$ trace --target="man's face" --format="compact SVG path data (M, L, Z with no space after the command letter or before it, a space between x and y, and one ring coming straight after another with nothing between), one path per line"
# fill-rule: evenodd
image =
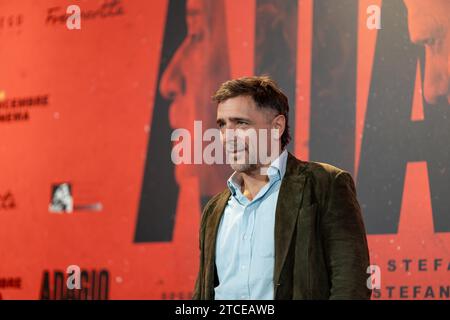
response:
M226 36L226 30L223 1L193 0L187 0L186 11L187 35L171 60L163 75L160 86L160 91L165 98L173 100L169 112L169 118L172 128L181 128L192 129L194 120L202 120L204 129L214 127L215 121L215 107L211 100L211 95L221 83L229 79L228 58Z
M159 88L162 95L167 99L172 100L169 111L169 121L172 129L183 128L189 130L192 137L194 133L194 121L201 121L203 131L215 127L215 117L216 107L211 100L211 95L219 86L223 82L230 78L228 66L228 53L226 38L226 28L224 12L224 5L222 0L211 1L207 0L188 0L186 8L187 36L177 50L163 74ZM229 174L229 168L207 165L177 165L176 170L176 176L178 182L185 177L200 176L201 194L213 194L219 192L223 182Z
M202 119L202 108L207 102L205 86L205 80L210 78L207 75L209 56L209 32L207 22L207 12L203 1L199 0L189 0L187 4L186 12L187 34L185 39L177 50L170 63L164 72L160 86L160 91L165 98L173 100L169 112L169 120L172 128L181 128L192 129L194 121Z
M274 110L266 108L259 108L250 96L238 96L219 103L217 111L217 124L221 132L221 140L224 145L227 156L230 160L232 169L239 172L250 172L259 168L262 165L259 150L267 150L267 155L278 155L279 150L273 150L279 146L279 139L282 132L280 130L273 135L271 129L281 129L276 125L285 118L281 115L277 115Z
M435 0L431 1L423 0L404 0L406 6L408 10L408 23L411 41L417 44L424 45L426 53L425 62L424 89L424 96L427 102L431 104L436 104L441 101L445 101L450 104L450 92L449 88L450 68L449 60L450 54L450 0Z

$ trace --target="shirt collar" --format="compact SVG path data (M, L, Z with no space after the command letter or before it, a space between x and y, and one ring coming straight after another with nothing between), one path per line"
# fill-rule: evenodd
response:
M271 182L275 180L282 180L285 174L287 161L288 153L285 148L280 155L274 160L272 162L268 168L267 173L269 177L269 181ZM236 195L236 192L241 189L242 181L242 177L240 173L235 171L229 178L227 181L227 185L231 192L233 196Z

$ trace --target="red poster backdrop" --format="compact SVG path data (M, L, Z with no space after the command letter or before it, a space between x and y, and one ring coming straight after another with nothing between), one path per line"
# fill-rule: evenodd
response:
M405 41L425 50L425 55L416 57L413 77L406 76L414 85L410 107L411 123L426 121L427 108L448 108L448 102L442 102L448 93L448 35L448 19L439 19L441 33L435 36L438 47L426 41L427 21L416 18L425 1L398 1L386 9L381 0L343 1L349 10L340 11L330 3L309 0L293 1L286 7L276 0L172 1L0 1L1 14L0 27L0 134L1 138L0 221L0 298L5 299L190 299L198 265L198 230L202 204L223 187L230 168L186 165L177 166L157 159L170 159L170 132L176 128L186 128L193 133L193 120L202 120L205 128L214 126L215 110L209 99L216 87L226 79L255 74L255 69L283 75L277 80L294 89L292 103L295 128L291 151L300 159L329 162L350 170L354 175L364 206L367 191L359 180L369 143L364 138L371 121L368 108L376 107L377 77L387 80L393 75L378 74L374 66L395 54L395 46L383 53L380 33L390 33L388 19L384 22L384 14L399 12L399 24L408 25L404 34ZM449 255L450 237L445 222L433 220L433 185L428 174L430 164L422 157L410 158L398 174L402 188L398 227L394 232L372 232L371 215L367 216L371 262L381 269L381 288L374 293L374 299L448 299L450 290L449 276ZM351 138L342 138L346 145L354 145L354 153L345 151L342 164L321 142L316 120L322 97L332 96L350 105L349 113L341 112L339 103L331 116L341 120L345 128L354 128ZM73 292L66 287L67 267L77 265L82 271L82 290ZM66 8L73 3L81 8L81 30L68 30ZM319 35L328 27L327 23L343 26L343 46ZM381 8L381 30L367 28L370 4ZM444 1L437 0L427 6L430 17L449 9ZM333 46L339 48L334 56L346 59L325 66L322 53L333 51ZM444 177L450 169L448 151L443 153L436 148L443 164L440 168ZM439 121L435 135L443 139L448 136L448 121ZM72 202L60 207L57 198L72 195ZM328 4L332 13L321 20L320 16ZM398 149L393 158L402 158L402 151ZM441 215L449 221L448 207ZM349 75L354 63L354 84ZM422 38L410 39L410 30L412 35L421 34ZM258 29L263 27L267 37L262 37ZM345 85L335 92L336 83Z

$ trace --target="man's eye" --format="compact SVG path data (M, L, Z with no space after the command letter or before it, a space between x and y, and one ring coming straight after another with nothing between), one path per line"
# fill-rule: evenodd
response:
M203 32L198 32L200 33L195 33L191 34L190 39L191 37L191 41L195 43L196 42L200 42L203 38Z
M240 125L247 125L248 123L244 121L237 121L237 124Z

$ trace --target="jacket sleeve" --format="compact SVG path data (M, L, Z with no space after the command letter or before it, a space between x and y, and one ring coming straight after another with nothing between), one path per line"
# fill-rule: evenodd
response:
M355 185L351 176L348 172L342 171L336 175L332 183L327 208L322 218L323 238L324 246L331 285L330 294L330 299L370 299L371 291L367 286L367 279L369 276L367 269L370 263L369 258L369 254L365 230L360 207L357 200Z
M200 265L197 277L195 283L194 292L192 298L192 300L200 300L200 296L201 280L203 266L202 265L202 260L204 260L200 258ZM200 252L201 250L201 243L200 245Z
M192 300L203 300L201 289L203 286L203 281L204 259L204 242L206 222L210 207L215 197L206 204L204 209L203 209L199 233L199 245L200 255L199 253L200 258L199 269L195 284Z

